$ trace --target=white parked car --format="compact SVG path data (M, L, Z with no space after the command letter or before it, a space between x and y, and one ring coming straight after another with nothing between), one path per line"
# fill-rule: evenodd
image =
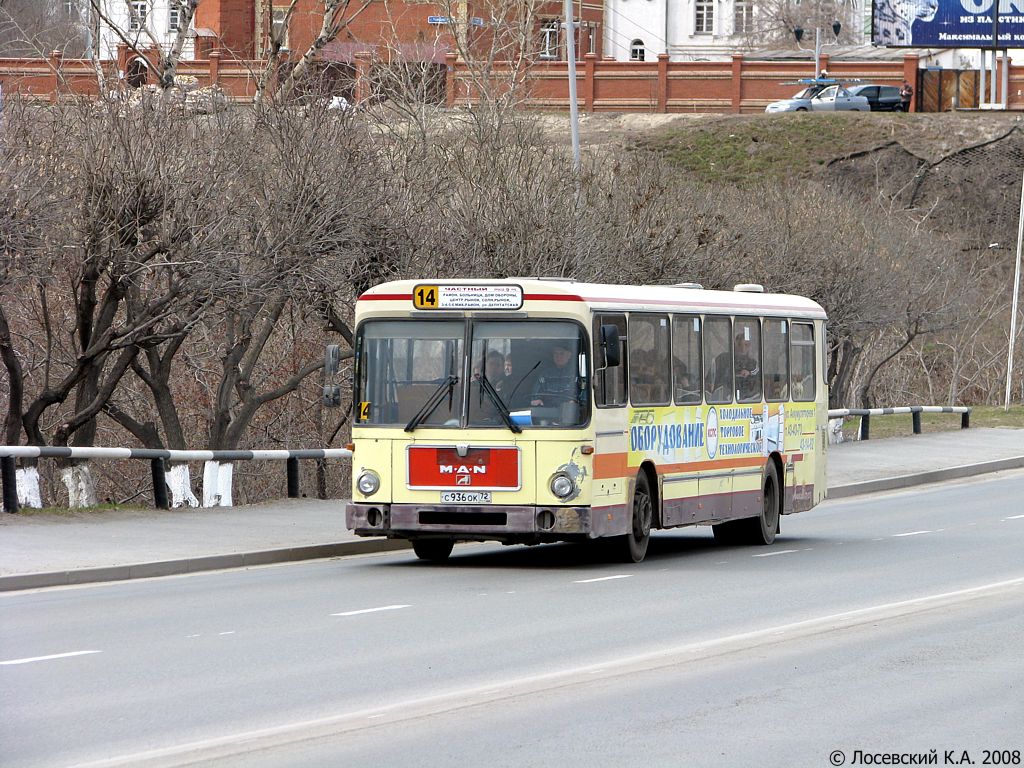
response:
M871 111L867 97L854 95L842 85L819 83L805 88L790 98L771 103L764 110L768 113L809 111Z

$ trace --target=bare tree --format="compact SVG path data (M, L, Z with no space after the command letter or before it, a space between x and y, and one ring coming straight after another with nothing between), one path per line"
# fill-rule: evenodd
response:
M85 53L86 44L81 21L74 5L70 7L62 0L0 0L0 57L8 58L25 57L45 57L56 49L68 56L79 56Z

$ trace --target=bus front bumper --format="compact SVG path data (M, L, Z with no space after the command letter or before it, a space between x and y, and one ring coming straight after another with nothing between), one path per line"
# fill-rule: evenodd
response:
M461 540L494 540L514 542L535 541L549 541L596 537L605 532L594 530L591 507L560 507L496 505L467 505L381 504L349 503L346 507L346 524L356 535L412 538L430 534L452 536Z

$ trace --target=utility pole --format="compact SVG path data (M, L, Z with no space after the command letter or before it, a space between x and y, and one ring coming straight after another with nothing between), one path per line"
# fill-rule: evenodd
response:
M1021 257L1022 241L1024 241L1024 177L1022 177L1022 185L1017 245L1016 264L1012 297L1011 318L1006 385L1005 394L1004 411L1009 411L1011 393L1015 339L1017 328L1018 301L1021 271Z
M566 38L566 45L568 64L568 77L573 163L573 168L577 175L580 173L581 167L578 106L577 101L577 87L575 37L575 24L573 18L573 0L564 0L564 7Z
M832 28L834 35L834 40L830 43L822 43L821 38L821 28L816 25L815 30L814 65L814 78L817 79L821 73L820 63L821 51L824 46L829 45L833 46L838 44L838 36L842 28L841 24L838 20L832 23ZM800 46L804 33L804 28L797 27L792 30L799 50L810 50Z

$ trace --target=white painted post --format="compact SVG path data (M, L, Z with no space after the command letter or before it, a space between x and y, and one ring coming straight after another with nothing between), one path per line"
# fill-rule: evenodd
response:
M232 488L233 464L229 463L222 464L216 461L206 461L204 467L203 490L203 507L232 506Z
M190 483L190 472L187 464L173 464L166 474L166 483L171 495L171 508L187 507L194 508L199 507L199 501L192 491Z
M39 474L37 466L16 469L16 485L19 507L42 508Z
M68 492L70 508L79 508L96 506L95 481L92 475L90 466L87 462L64 468L61 473L61 478Z

